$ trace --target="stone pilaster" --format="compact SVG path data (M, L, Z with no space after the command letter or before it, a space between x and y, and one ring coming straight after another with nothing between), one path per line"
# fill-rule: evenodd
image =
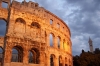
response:
M65 59L64 56L62 62L63 60L63 66L65 66Z
M50 55L48 53L47 57L47 61L46 59L47 65L48 66L50 66Z
M15 21L14 20L10 20L9 24L7 28L8 28L7 31L8 36L9 35L13 34L14 27L14 23Z
M40 64L44 64L44 63L45 59L44 61L45 57L45 55L42 51L40 54Z
M11 60L11 55L12 57L11 53L12 53L10 49L6 48L4 54L4 60L3 58L4 62L3 60L3 66L10 66Z
M24 64L28 64L29 57L29 53L26 49L26 52L24 49L23 54L23 62Z
M48 47L49 45L50 47L50 40L49 42L50 38L50 36L51 35L47 34L47 42L46 42Z
M8 48L9 46L5 48L4 57L4 63L10 63L11 62L11 58L12 54L11 55L12 51Z
M53 45L56 49L58 46L57 41L57 37L55 36L54 35L53 41Z
M57 58L59 57L55 58L55 64L54 62L55 65L53 66L59 66L59 58Z
M60 49L64 49L63 46L63 41L64 40L60 39Z

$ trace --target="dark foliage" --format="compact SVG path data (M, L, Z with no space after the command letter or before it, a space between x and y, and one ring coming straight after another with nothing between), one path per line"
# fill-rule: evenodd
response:
M77 56L77 55L73 57L73 66L100 66L100 49L98 48L96 48L94 52L95 53L88 52L90 51L86 52L83 50L82 49L82 54L81 52L80 56Z

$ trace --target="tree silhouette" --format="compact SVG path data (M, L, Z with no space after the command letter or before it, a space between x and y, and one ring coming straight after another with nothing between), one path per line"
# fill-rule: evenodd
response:
M80 56L77 56L77 55L73 57L73 66L100 66L100 52L99 48L96 48L94 52L95 53L88 52L90 51L86 52L83 50L82 49L82 54L81 52Z

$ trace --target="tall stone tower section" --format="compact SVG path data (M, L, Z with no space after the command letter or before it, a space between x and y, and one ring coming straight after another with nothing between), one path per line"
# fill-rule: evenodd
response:
M89 38L89 42L88 40L89 44L90 52L94 53L93 52L93 44L91 38Z

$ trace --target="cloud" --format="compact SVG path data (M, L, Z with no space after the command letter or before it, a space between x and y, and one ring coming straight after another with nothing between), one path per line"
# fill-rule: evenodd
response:
M74 42L73 45L77 45L79 45L80 41L79 43L80 39L77 40L79 40L78 43L78 44L75 43L77 42L73 41L73 39L77 39L74 37L78 37L79 38L79 36L83 36L84 38L82 42L84 43L85 41L85 43L89 40L87 38L90 36L93 40L94 48L98 48L96 47L100 48L99 41L98 41L100 38L100 34L99 36L100 30L99 32L100 28L100 21L99 23L100 19L100 15L97 14L100 14L99 10L100 12L100 3L99 5L100 0L87 0L89 1L85 0L80 1L82 0L68 0L66 1L69 5L69 7L73 8L71 10L72 14L71 12L68 16L67 14L68 20L69 24L68 22L70 28L71 28L72 35L72 42ZM87 44L89 43L85 44L83 45L89 45ZM86 48L86 50L90 50L88 49ZM82 46L81 44L80 46ZM74 49L74 46L73 47Z

